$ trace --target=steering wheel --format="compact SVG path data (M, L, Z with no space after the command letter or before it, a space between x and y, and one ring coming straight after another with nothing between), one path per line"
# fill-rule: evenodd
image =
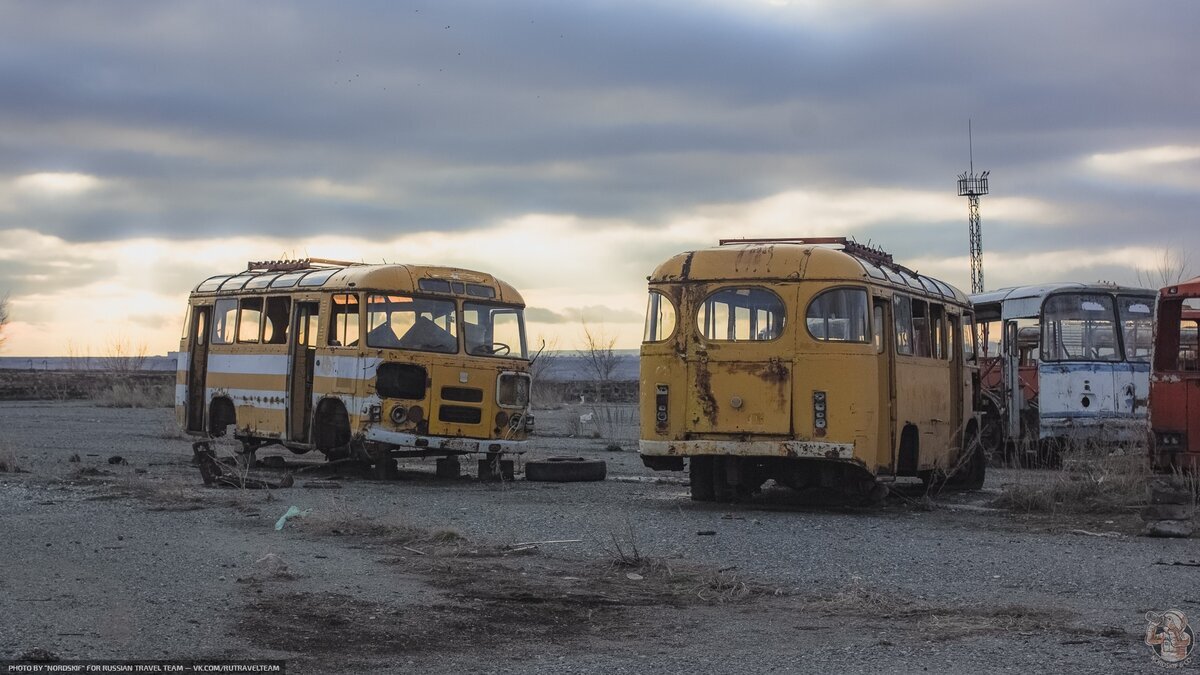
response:
M507 344L501 343L493 343L490 347L492 355L504 355L510 353L511 349Z

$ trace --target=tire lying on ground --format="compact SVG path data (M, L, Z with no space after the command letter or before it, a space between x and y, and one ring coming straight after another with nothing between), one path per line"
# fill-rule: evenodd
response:
M602 460L588 460L578 457L552 457L547 459L530 461L525 463L525 479L531 481L566 482L601 481L606 478L606 463Z

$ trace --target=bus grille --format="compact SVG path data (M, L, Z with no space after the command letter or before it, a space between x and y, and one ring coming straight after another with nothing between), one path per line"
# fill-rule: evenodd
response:
M443 387L441 390L441 396L443 400L473 403L479 403L483 401L483 390L475 388L457 387Z
M482 413L481 409L472 407L449 405L442 405L439 409L439 421L446 422L466 424L480 424Z

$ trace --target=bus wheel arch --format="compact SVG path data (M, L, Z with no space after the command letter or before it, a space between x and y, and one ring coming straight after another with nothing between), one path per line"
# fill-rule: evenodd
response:
M920 464L920 436L918 426L908 421L901 431L897 452L896 475L901 476L917 476Z
M231 399L225 396L216 396L209 403L208 432L211 437L221 437L226 435L228 426L236 424L236 409Z
M312 427L313 439L315 447L331 459L348 456L351 439L351 432L349 414L344 402L340 399L335 397L330 397L320 400L314 410Z

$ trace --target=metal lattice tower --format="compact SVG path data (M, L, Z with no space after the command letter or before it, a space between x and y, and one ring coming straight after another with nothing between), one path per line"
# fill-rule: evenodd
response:
M971 136L971 127L969 122L970 171L958 174L958 195L968 197L969 217L969 237L971 276L971 293L981 293L984 289L984 278L982 266L982 239L979 209L979 197L988 194L988 177L991 171L985 171L977 175L973 168L973 140Z

